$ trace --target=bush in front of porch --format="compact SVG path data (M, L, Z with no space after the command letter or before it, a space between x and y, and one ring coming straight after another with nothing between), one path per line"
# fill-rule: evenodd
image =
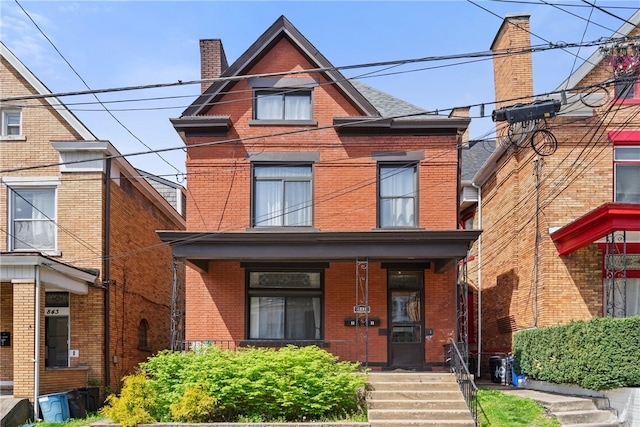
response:
M125 378L120 396L110 396L101 413L126 427L142 422L193 422L236 421L241 418L264 421L311 421L333 416L343 418L366 410L363 391L366 377L357 363L339 361L332 354L315 346L301 347L288 346L280 349L264 348L245 348L235 351L223 350L211 346L184 353L165 351L141 364L139 373Z
M640 316L624 318L596 318L586 321L574 321L569 324L520 331L515 334L513 341L514 360L517 373L524 373L531 379L561 384L575 384L586 389L603 390L624 387L640 387Z

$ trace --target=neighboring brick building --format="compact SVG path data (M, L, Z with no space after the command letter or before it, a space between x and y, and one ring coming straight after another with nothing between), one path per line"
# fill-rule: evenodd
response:
M624 57L635 61L635 66L616 74L603 50L597 51L547 98L533 100L531 53L494 57L497 111L523 111L521 107L551 103L561 107L556 116L539 122L497 120L497 147L485 164L470 180L480 191L481 208L475 210L475 223L483 232L475 249L477 257L469 264L468 276L473 288L481 288L480 351L485 357L495 352L511 351L513 333L522 329L560 324L574 320L605 316L630 316L640 314L640 128L640 90L637 67L640 57L638 46L640 11L615 34L618 44L608 46ZM506 17L491 47L495 52L508 49L513 52L530 47L529 15L515 15Z
M0 287L1 297L0 330L2 334L0 381L3 387L13 388L13 396L34 400L39 395L65 391L97 383L118 389L120 378L153 353L170 346L174 266L171 251L156 235L158 229L184 230L184 219L139 172L132 167L108 141L99 141L56 97L47 97L48 89L1 43L2 60L0 92L3 98L0 109L2 115L1 158L0 224L4 236L1 240ZM164 188L173 187L174 201L182 199L184 190L179 186L156 179Z
M187 232L159 232L162 239L172 245L174 256L187 260L185 336L189 345L206 342L233 347L240 345L280 346L284 344L319 344L345 360L357 360L379 369L393 367L424 369L443 368L443 346L458 338L457 265L480 232L458 229L459 145L470 121L463 110L458 117L433 114L344 76L284 17L280 17L247 51L228 67L220 40L201 40L203 79L215 79L173 125L186 143L189 186Z

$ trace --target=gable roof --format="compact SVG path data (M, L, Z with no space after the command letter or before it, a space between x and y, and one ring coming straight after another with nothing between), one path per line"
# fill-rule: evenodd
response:
M49 95L53 93L24 65L0 40L0 53L17 72L41 95ZM89 140L94 141L98 139L57 97L47 96L44 98L47 103L62 116L62 118L85 140Z
M370 116L379 116L378 112L364 96L359 92L353 86L291 23L286 17L280 16L238 59L221 74L220 81L215 82L182 113L182 117L187 116L203 115L224 91L235 82L225 78L241 76L255 64L277 43L284 38L291 42L306 59L322 72L356 108L364 114Z
M602 55L597 48L592 55L564 81L562 82L554 92L563 90L572 89L594 69L596 65L600 63L603 59ZM611 36L614 38L623 37L629 35L633 29L640 25L640 8Z
M495 140L478 140L474 141L470 141L468 145L461 148L461 177L462 181L471 181L475 175L481 168L487 160L496 150Z

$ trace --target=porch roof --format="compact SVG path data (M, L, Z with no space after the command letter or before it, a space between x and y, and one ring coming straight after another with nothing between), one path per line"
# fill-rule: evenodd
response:
M583 247L596 242L599 239L615 231L640 231L640 204L606 203L588 213L569 224L554 231L549 235L556 245L560 256L567 255Z
M451 266L455 261L466 257L470 245L480 236L481 230L440 230L436 231L416 230L386 230L331 232L312 231L290 231L279 229L275 230L255 230L240 232L158 231L160 238L171 246L175 257L184 258L205 272L209 261L310 261L314 260L333 261L353 260L359 258L366 258L370 260L409 261L434 261L436 271L442 271Z
M1 252L2 261L0 264L0 280L14 282L26 280L36 282L36 276L35 267L40 267L39 278L40 282L46 286L48 290L52 290L65 291L77 294L87 294L89 285L94 285L99 275L99 271L97 270L79 268L56 260L38 253Z

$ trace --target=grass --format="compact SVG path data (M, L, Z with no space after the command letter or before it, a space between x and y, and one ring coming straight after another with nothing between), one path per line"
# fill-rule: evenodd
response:
M548 416L544 407L532 400L511 395L496 390L486 389L480 389L478 392L478 422L481 427L559 427L561 424L554 418Z
M42 421L35 423L29 423L26 425L32 425L36 427L77 427L86 426L94 422L104 419L104 416L97 414L89 414L86 418L80 419L72 419L68 421L64 422L55 423Z

